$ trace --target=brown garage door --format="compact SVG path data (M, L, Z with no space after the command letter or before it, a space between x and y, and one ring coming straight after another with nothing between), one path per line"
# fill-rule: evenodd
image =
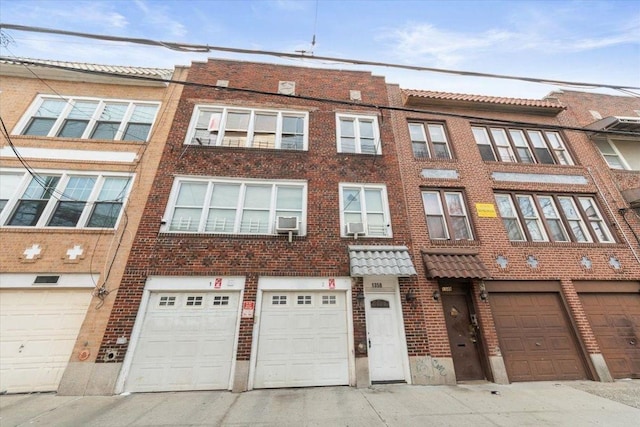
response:
M539 293L491 293L489 300L493 313L500 346L510 381L530 381L587 379L584 363L579 353L576 340L558 294L553 292L541 292Z
M614 294L608 293L585 293L580 295L585 310L595 336L611 373L614 378L640 378L640 296L636 294L618 293Z

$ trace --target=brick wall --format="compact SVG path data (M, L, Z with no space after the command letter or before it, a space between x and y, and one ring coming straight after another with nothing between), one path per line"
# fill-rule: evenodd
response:
M306 99L310 97L329 98L349 102L350 90L360 90L363 103L385 105L388 101L384 78L373 76L369 73L280 66L267 64L214 60L205 63L193 63L187 81L215 85L218 80L228 80L230 88L246 88L256 91L277 92L279 80L296 82L295 96L277 96L242 92L213 87L185 86L161 162L126 269L102 346L101 355L108 349L117 350L119 354L115 361L121 361L127 346L115 344L117 337L130 335L146 278L151 275L208 275L223 276L238 275L246 277L245 299L255 301L258 276L349 277L348 247L355 240L340 237L339 182L387 183L393 234L393 239L358 239L358 244L406 245L410 243L402 191L397 191L401 186L390 116L387 111L355 105L344 105ZM295 236L291 243L286 236L232 236L158 233L175 175L280 179L302 179L308 182L307 236ZM309 150L304 152L294 151L183 145L194 108L196 104L228 105L309 111ZM382 144L382 156L337 153L335 112L378 114ZM252 321L242 320L237 359L246 361L250 355ZM356 320L354 327L362 332L362 320ZM362 315L354 305L356 319Z
M135 142L52 138L13 135L12 140L18 151L23 147L56 149L136 152L139 158L133 163L113 163L94 161L82 161L26 159L31 168L76 171L117 172L133 173L135 177L125 209L126 213L115 230L105 230L41 228L3 228L0 243L0 264L3 272L40 274L45 273L65 274L78 273L92 273L99 276L98 286L104 284L110 295L103 301L93 296L70 360L77 361L78 352L86 349L91 351L87 363L95 360L117 291L124 268L155 172L182 87L146 86L137 86L114 83L95 83L79 80L41 80L33 78L2 76L3 87L0 96L3 120L11 133L38 94L115 99L155 101L162 102L149 142L144 144ZM23 256L23 251L35 243L40 244L42 249L40 257L34 260L26 260ZM82 257L73 261L66 259L66 250L79 243L84 250ZM22 169L22 164L17 160L2 158L2 167ZM7 146L7 142L3 140L2 147Z

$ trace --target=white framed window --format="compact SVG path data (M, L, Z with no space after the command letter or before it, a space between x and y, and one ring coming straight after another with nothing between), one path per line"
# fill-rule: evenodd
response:
M191 296L187 296L186 301L186 306L191 306L195 307L198 306L198 307L203 305L203 298L205 298L201 295L195 295Z
M213 299L213 306L225 306L229 305L229 303L230 297L226 295L220 296L216 295Z
M0 225L12 227L57 227L80 228L114 228L121 216L123 206L130 190L131 176L126 174L95 174L76 172L46 171L36 171L34 176L23 172L20 176L14 172L0 171L0 180L4 184L5 178L14 184L14 188L3 188L1 192L0 207Z
M574 164L559 132L555 131L528 129L517 129L475 125L471 129L483 160L490 161L569 165Z
M440 123L429 123L413 121L408 123L414 156L417 158L427 158L450 159L452 158L444 125Z
M628 170L640 170L640 159L639 150L640 150L638 141L621 139L600 139L594 141L601 154L611 169Z
M259 109L251 109L234 107L197 105L194 110L185 144L234 147L244 147L270 149L308 150L308 112Z
M159 108L159 102L152 102L125 100L118 100L76 97L39 95L32 105L19 122L14 132L15 135L24 135L69 138L109 140L117 140L146 142L149 136Z
M473 236L467 212L465 201L462 193L457 191L433 190L422 191L423 201L429 234L430 239L445 240L473 240Z
M363 233L361 235L365 237L392 237L391 223L390 218L386 186L381 184L359 184L339 183L340 199L341 236L346 237L352 235L348 232L353 228L353 224L362 224Z
M222 234L260 234L265 235L276 234L277 216L297 217L301 236L306 233L306 210L307 182L298 181L239 180L222 178L203 179L182 177L175 180L170 199L165 215L168 221L162 230L168 232L205 233Z
M588 196L545 194L524 194L496 193L495 197L499 212L506 230L510 241L555 242L571 242L588 243L592 242L607 243L615 243L614 238L601 213L594 197Z
M307 294L308 295L297 295L297 305L312 305L312 296Z
M272 296L271 305L287 305L287 296L285 295L274 295Z
M166 307L175 306L176 301L176 297L174 296L160 296L158 307Z
M337 151L343 153L352 153L381 155L380 135L379 131L378 120L376 116L365 116L346 114L336 114L337 144Z

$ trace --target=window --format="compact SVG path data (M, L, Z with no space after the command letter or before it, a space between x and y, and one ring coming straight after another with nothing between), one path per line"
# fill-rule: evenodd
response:
M311 305L312 303L312 296L310 295L298 295L297 298L297 305Z
M179 178L174 183L171 200L166 215L170 220L166 231L175 232L219 233L232 234L276 234L277 216L297 217L303 235L306 210L306 182L275 182L258 180L244 181L218 179L214 180Z
M596 140L595 143L603 157L611 169L630 170L640 170L640 144L638 141L617 139L601 140Z
M308 130L307 121L308 113L287 111L245 109L232 107L196 106L185 144L190 144L235 147L246 147L272 149L307 150Z
M187 296L186 302L186 306L202 306L203 298L203 296Z
M348 224L358 223L363 224L364 234L365 237L392 237L386 189L384 185L340 184L340 203L342 236L347 236Z
M497 205L510 241L553 242L587 242L616 243L598 207L594 197L588 196L541 194L501 194L494 194Z
M72 97L61 97L39 96L18 126L18 134L25 135L67 138L97 139L138 141L143 142L147 140L159 106L158 103L135 101L117 101Z
M274 305L286 305L287 303L287 296L285 295L273 295L272 298L271 304Z
M564 144L559 132L552 131L513 129L485 126L472 126L472 132L483 160L491 161L569 165L573 165L573 161Z
M159 306L162 307L171 306L175 306L176 297L174 296L161 296L159 302Z
M422 191L422 195L430 239L447 240L472 240L473 237L463 196L461 192L440 190Z
M2 172L0 176L2 183L0 194L0 207L3 207L0 214L0 223L6 226L35 227L107 228L114 228L120 216L124 202L129 190L130 176L111 176L68 173L41 173L36 175L8 173ZM13 188L4 187L11 182Z
M335 305L337 304L337 300L335 295L323 295L322 298L322 305Z
M428 158L451 159L451 155L445 131L444 125L436 123L409 122L409 129L415 158Z
M381 154L379 131L377 117L373 116L359 116L340 114L336 114L337 124L337 130L338 152L347 153L376 154Z
M213 306L224 306L229 305L229 296L214 296L213 302Z

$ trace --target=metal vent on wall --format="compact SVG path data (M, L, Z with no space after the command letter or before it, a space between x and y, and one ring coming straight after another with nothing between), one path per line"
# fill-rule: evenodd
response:
M57 284L59 280L60 276L54 275L40 275L35 277L34 284Z

